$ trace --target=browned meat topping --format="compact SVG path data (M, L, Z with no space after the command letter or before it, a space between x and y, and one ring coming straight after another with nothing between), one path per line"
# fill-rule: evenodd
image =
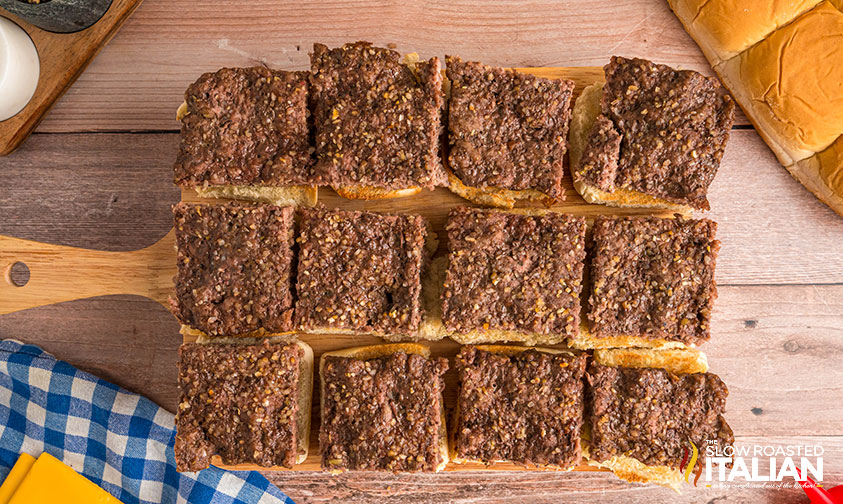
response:
M350 330L359 333L394 334L409 334L417 331L421 320L421 271L424 260L424 246L427 230L424 218L414 215L384 215L367 212L340 211L316 208L303 210L300 228L296 315L296 325L306 330L331 329Z
M617 135L622 137L618 156L612 142L599 142L588 146L583 158L587 162L578 169L579 174L593 185L599 185L601 179L613 177L600 174L600 167L618 164L612 185L641 192L701 209L708 209L707 190L718 169L733 121L734 103L728 95L723 95L718 81L692 71L679 71L641 59L628 59L615 56L605 68L606 83L603 88L602 116L613 124L615 131L608 135L603 121L596 122L592 135L596 139ZM603 160L600 164L590 165L590 160Z
M214 73L205 73L184 92L188 113L182 119L180 150L174 167L176 185L186 187L229 185L263 185L280 186L313 183L312 164L312 149L309 136L307 100L308 96L307 73L275 71L262 67L248 68L224 68Z
M330 356L325 359L322 374L324 386L320 434L320 449L323 469L332 471L355 470L434 471L443 458L439 449L440 432L442 428L442 405L443 375L448 368L448 360L443 358L427 359L418 355L400 352L391 355L368 360Z
M621 137L610 120L601 115L597 117L588 139L588 147L585 151L580 162L579 175L589 183L601 190L609 192L614 191L618 168L618 162L621 143Z
M733 433L723 416L728 394L727 387L716 374L704 373L677 376L662 369L608 367L592 362L587 377L590 387L590 405L591 448L589 456L596 461L604 461L614 456L629 456L649 465L664 465L674 468L679 467L686 449L691 450L690 441L703 450L708 442L716 442L724 446L734 443Z
M443 319L448 330L459 333L493 329L530 333L578 335L585 238L585 218L551 212L541 216L520 215L503 212L457 207L451 211L447 227L449 242L449 264L443 292Z
M445 185L446 179L438 154L441 111L443 104L442 79L438 57L415 64L415 71L401 63L399 53L389 49L376 48L363 41L333 49L316 43L311 58L312 73L311 77L316 135L317 174L325 183L335 186L360 185L396 189L418 186L429 188Z
M469 346L463 348L457 358L460 383L458 402L459 416L455 439L457 456L469 459L477 459L487 463L498 460L506 460L522 464L551 465L566 468L579 464L581 454L580 431L583 422L585 355L551 354L530 350L510 356L489 352Z
M180 401L176 418L177 432L174 448L178 471L196 471L209 467L211 455L220 454L224 464L253 463L266 467L275 465L292 467L297 458L297 418L299 406L297 400L300 383L299 361L303 358L303 350L297 345L279 345L266 342L256 345L216 345L183 344L179 350L179 375Z
M574 85L573 81L542 78L505 69L486 66L476 62L463 62L459 57L447 56L447 76L452 82L448 116L450 149L449 166L456 176L469 186L503 188L516 190L535 189L557 199L565 198L560 184L563 176L563 158L567 148L566 138L571 114L570 103Z
M293 233L293 207L231 203L220 205L211 205L179 203L173 207L176 238L178 272L175 278L175 299L170 299L171 309L180 322L210 335L229 336L238 335L261 329L271 332L283 332L292 330L293 301L291 291L291 273Z
M721 243L715 239L717 224L709 220L686 220L677 216L676 220L651 217L598 217L594 223L591 271L591 290L589 319L592 335L598 337L634 335L647 338L677 341L687 344L699 344L709 339L712 306L717 294L714 278L716 257Z

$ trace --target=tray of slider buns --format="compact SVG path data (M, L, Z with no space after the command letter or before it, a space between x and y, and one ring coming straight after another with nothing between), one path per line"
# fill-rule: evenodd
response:
M223 68L200 76L187 89L177 113L181 131L173 178L183 199L173 207L174 230L150 249L77 261L86 268L120 268L128 293L143 294L164 303L181 323L175 451L179 471L200 471L212 465L233 469L422 472L473 470L609 470L622 479L680 488L682 459L701 446L733 444L735 438L725 418L728 388L709 368L702 349L709 338L716 291L717 224L703 216L710 206L707 196L729 137L736 105L717 80L639 58L611 57L602 68L497 68L451 55L426 59L356 41L335 48L314 44L310 71L280 71L267 68ZM48 301L102 293L81 280ZM39 257L30 258L31 282L17 292L40 288ZM59 255L82 253L65 247Z
M735 441L724 415L728 389L709 369L700 347L710 338L710 320L715 297L716 223L695 214L709 209L706 192L716 173L729 136L735 105L716 80L642 59L614 57L602 68L501 69L451 56L426 60L359 42L333 48L315 44L309 72L287 72L261 68L227 68L205 74L189 87L177 115L182 127L173 180L183 190L183 201L174 207L175 288L167 303L182 325L176 455L180 470L197 471L211 464L227 467L343 471L539 470L610 469L622 478L679 488L681 460L691 447Z

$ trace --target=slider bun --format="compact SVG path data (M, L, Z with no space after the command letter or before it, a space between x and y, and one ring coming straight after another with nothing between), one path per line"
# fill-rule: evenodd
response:
M330 356L351 358L363 360L367 360L389 355L402 351L408 354L415 354L430 359L430 347L415 343L392 343L351 348L323 353L320 359L319 370L321 389L322 412L324 411L325 383L323 376L325 358ZM437 465L435 471L440 472L446 467L449 461L449 453L444 401L440 394L440 426L438 440L439 449L442 461ZM336 473L342 471L330 471Z
M291 342L303 350L303 356L299 363L299 382L297 398L298 408L296 419L297 452L296 465L304 462L308 455L312 410L312 401L315 355L312 349L307 343L299 341ZM229 338L200 338L195 342L201 344L218 344L255 345L263 343L264 339L251 337ZM268 340L273 343L291 344L289 339L275 337ZM223 464L216 453L213 457L212 464L218 466Z
M298 341L295 343L302 348L304 355L300 363L300 381L298 391L298 399L299 407L297 417L297 425L298 429L297 433L298 455L296 463L300 464L304 462L308 456L311 423L313 383L314 375L314 354L312 348L304 342Z
M601 105L603 82L598 82L585 88L575 103L572 114L568 141L569 151L569 168L571 172L575 188L587 203L603 204L615 207L628 207L666 209L687 214L692 210L689 206L676 203L629 189L617 188L612 192L605 192L585 182L577 173L579 164L588 142L588 138L595 120L601 112Z
M829 147L843 132L843 44L838 40L843 30L843 13L828 2L824 2L788 25L776 31L759 43L733 59L716 66L716 71L741 105L761 135L773 150L783 165L789 166Z
M731 58L761 40L776 29L808 10L819 4L821 0L796 0L784 2L749 1L745 0L669 0L669 4L688 32L698 44L712 65Z
M786 167L792 175L818 198L829 206L840 215L843 216L843 135L827 149L809 158L800 161L794 165Z

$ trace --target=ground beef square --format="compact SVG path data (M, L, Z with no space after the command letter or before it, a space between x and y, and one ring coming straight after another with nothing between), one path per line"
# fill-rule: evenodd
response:
M296 313L297 326L309 331L327 330L344 332L404 335L417 332L422 318L421 293L421 270L425 259L424 248L427 229L423 218L416 215L383 215L370 212L345 211L316 208L302 210L300 229Z
M567 80L542 78L506 69L490 67L474 62L464 62L458 57L448 56L447 61L447 76L452 81L449 105L449 167L464 184L475 187L519 190L530 189L537 190L555 199L562 199L563 160L567 147L567 134L571 112L570 103L575 83Z
M293 230L293 207L232 203L216 205L179 203L173 208L176 239L178 272L175 279L175 298L171 299L171 309L181 323L213 336L233 336L258 331L273 333L286 332L292 329L293 300L291 290L291 277Z
M278 186L308 184L313 183L312 167L313 163L308 124L308 84L306 72L288 72L272 70L262 67L247 68L224 68L216 72L204 74L185 91L186 113L182 118L180 149L174 169L176 185L186 187L232 185L263 185Z
M451 210L447 226L449 245L449 263L443 294L443 319L447 329L457 333L496 330L547 335L577 336L580 317L580 294L582 287L583 262L585 255L585 218L550 212L540 215L525 215L460 207Z
M366 360L346 357L329 356L325 359L322 374L324 392L320 432L320 449L323 470L336 471L351 470L434 471L443 460L440 450L440 441L444 430L442 414L442 391L444 387L442 376L448 368L448 360L443 358L427 359L423 356L401 352Z
M589 457L599 462L621 455L632 457L647 465L663 465L678 469L690 440L702 451L708 442L719 442L722 447L734 442L733 432L723 417L728 390L718 376L710 373L676 375L662 369L603 366L592 361L587 374L590 393L589 421L591 433Z
M441 111L443 103L442 79L438 57L416 63L415 72L401 62L399 53L389 49L376 48L365 42L359 42L332 49L317 43L311 56L314 119L316 138L317 174L324 183L334 186L369 186L388 189L400 189L417 186L428 188L445 185L446 177L438 155Z
M584 405L584 378L586 363L586 354L552 353L530 350L509 355L485 350L480 347L467 346L462 348L457 358L460 388L458 398L459 415L455 438L456 457L488 463L498 460L512 461L519 464L568 468L579 463L581 454L580 439Z
M728 138L734 115L734 104L729 96L723 94L718 80L687 70L680 71L642 59L629 59L615 56L604 68L606 82L603 88L601 111L590 134L589 141L574 175L608 193L618 188L635 190L673 202L708 210L707 190L717 172Z
M304 352L300 346L275 344L266 342L254 345L184 344L179 349L179 384L181 396L176 420L177 430L174 450L179 471L197 471L208 467L212 455L218 453L225 464L253 463L266 467L274 465L292 467L297 457L297 433L298 395L301 384L300 367Z
M588 316L592 337L637 336L650 339L662 339L689 344L699 344L709 339L712 306L717 294L714 278L716 256L721 244L715 238L717 224L709 220L666 219L654 217L615 217L601 216L596 219L593 230L590 309Z

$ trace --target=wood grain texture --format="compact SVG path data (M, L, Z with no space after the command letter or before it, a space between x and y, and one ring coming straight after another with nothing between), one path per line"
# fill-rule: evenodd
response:
M453 54L494 65L527 67L554 66L603 66L611 55L643 56L653 60L714 75L703 56L663 0L630 0L622 2L607 0L551 0L483 2L475 0L408 2L389 0L342 0L290 2L259 0L249 2L169 0L147 0L38 129L43 132L141 130L177 130L174 114L188 85L203 73L225 66L267 65L279 69L307 69L313 42L332 45L362 39L384 46L394 42L398 51L419 53L423 58ZM741 114L738 124L747 124Z
M103 46L112 38L119 28L140 4L142 0L115 0L99 21L87 29L73 33L51 33L36 27L1 8L0 12L20 25L29 35L36 47L40 62L40 73L38 83L32 99L21 111L11 118L0 122L0 155L7 154L13 150L30 134L50 108L79 76Z

